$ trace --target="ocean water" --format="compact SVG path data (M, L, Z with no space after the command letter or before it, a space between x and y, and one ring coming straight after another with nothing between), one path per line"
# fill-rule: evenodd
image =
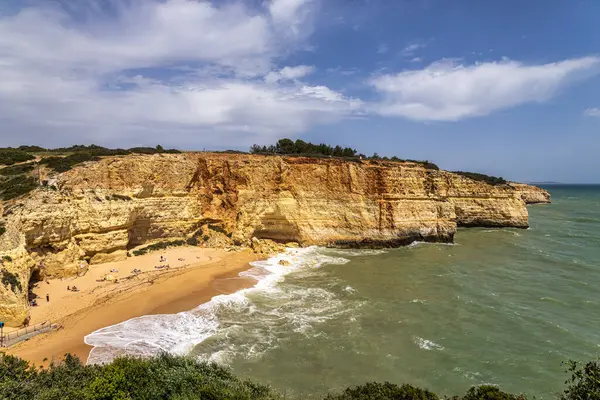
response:
M119 354L148 355L164 350L227 364L240 376L273 386L293 399L319 399L327 392L370 381L410 383L447 395L462 394L471 386L484 383L499 385L503 390L552 399L561 390L566 377L560 362L570 359L589 360L600 357L600 186L548 186L554 204L529 206L531 229L460 229L453 245L419 243L395 250L339 250L318 248L296 249L267 261L257 262L246 274L259 279L256 286L231 295L219 296L191 311L173 315L145 316L97 331L86 338L87 343L95 346L88 362L104 362ZM278 261L286 260L292 265L282 266Z

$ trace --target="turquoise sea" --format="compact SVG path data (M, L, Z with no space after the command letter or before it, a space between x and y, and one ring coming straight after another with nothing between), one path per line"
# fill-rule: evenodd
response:
M471 386L484 383L498 384L504 391L525 393L540 398L553 398L562 388L566 376L560 363L568 359L589 360L600 355L600 186L547 186L554 204L529 206L531 229L460 229L453 245L417 243L405 248L382 251L358 251L315 248L301 249L255 265L247 274L260 280L256 287L231 295L220 296L194 310L180 314L142 317L98 331L85 339L95 347L89 362L102 362L119 353L146 354L167 350L227 364L240 376L271 385L294 399L320 398L325 393L369 381L406 382L431 389L441 395L462 394ZM278 265L280 258L292 263L289 267Z

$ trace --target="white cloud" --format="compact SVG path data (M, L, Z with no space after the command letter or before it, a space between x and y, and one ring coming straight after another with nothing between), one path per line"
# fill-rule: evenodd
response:
M600 117L600 108L589 108L584 111L584 115L592 117Z
M404 57L413 57L416 51L427 46L423 43L413 43L408 45L401 51L401 55Z
M389 48L387 44L380 44L377 48L377 53L380 54L384 54L388 52Z
M316 69L312 66L301 65L292 67L287 66L282 69L278 71L272 71L268 73L265 77L265 82L271 84L283 81L295 80L306 76L312 73Z
M494 111L516 106L525 103L547 101L563 86L573 81L599 72L600 59L594 56L540 65L527 65L514 61L490 62L467 65L460 64L455 60L444 60L434 63L423 69L403 71L399 73L377 76L371 80L371 84L383 97L381 103L374 107L375 111L383 115L404 117L415 120L434 121L454 121L470 117L486 115Z
M310 16L315 0L270 0L268 3L268 7L273 23L281 30L284 35L289 35L298 36L301 32L298 27L305 22Z
M334 122L357 111L362 103L322 86L306 86L295 81L312 72L314 67L301 65L273 71L274 64L294 49L313 30L308 18L314 0L276 0L269 3L266 11L252 10L239 3L214 6L211 2L190 0L104 1L103 5L110 4L114 13L105 15L96 1L86 0L61 5L29 7L14 14L0 16L0 119L3 127L3 142L14 144L27 142L54 145L95 141L99 143L123 145L170 140L170 145L225 145L235 136L237 146L286 134L291 134L308 129L315 124ZM288 35L291 25L295 31Z

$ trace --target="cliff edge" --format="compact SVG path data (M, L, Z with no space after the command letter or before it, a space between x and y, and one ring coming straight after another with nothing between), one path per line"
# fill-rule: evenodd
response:
M548 202L550 196L542 189L515 183L494 186L445 171L428 169L416 163L250 155L205 153L112 156L82 164L65 173L47 176L48 184L24 197L6 202L1 207L6 232L0 236L0 257L3 261L0 291L0 319L12 325L20 324L26 316L28 285L31 280L74 275L93 264L124 259L131 248L166 239L191 239L202 246L208 228L220 232L224 240L239 245L252 245L252 238L313 245L356 247L400 246L416 241L451 242L458 226L513 227L525 228L529 225L526 203Z

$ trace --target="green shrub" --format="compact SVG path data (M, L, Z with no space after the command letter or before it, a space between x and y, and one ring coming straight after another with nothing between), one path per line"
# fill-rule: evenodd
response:
M91 152L77 152L70 155L64 157L54 156L44 158L39 162L46 165L50 168L57 172L65 172L71 169L76 165L88 161L96 161L100 159Z
M390 158L385 157L381 158L376 152L370 157L366 157L364 154L356 152L358 151L349 147L344 148L340 146L331 146L323 143L319 144L314 144L309 142L305 142L301 140L292 141L291 139L285 138L280 140L274 145L267 146L255 144L250 149L250 154L272 154L291 155L311 157L337 157L356 160L359 159L368 159L374 161L380 161L411 162L420 164L427 169L440 170L437 165L429 161L409 160L404 160L395 156Z
M324 400L440 400L437 395L427 390L422 389L406 384L399 386L388 382L382 383L371 382L361 386L352 387L337 395L328 395Z
M227 233L221 226L209 224L208 227L210 230L221 233L230 237L231 233Z
M190 246L198 246L199 242L197 238L197 237L193 236L195 237L193 237L186 239L186 244Z
M18 149L26 152L33 153L45 152L48 151L48 150L39 146L31 145L21 145L23 146L19 146Z
M9 176L15 175L26 174L30 172L34 169L34 163L27 163L25 164L21 164L10 166L0 169L0 175Z
M1 275L0 280L3 285L11 290L13 293L22 292L22 286L20 281L16 275L4 269L0 270Z
M463 176L476 181L480 181L485 182L491 185L502 185L508 182L501 177L491 176L479 173L468 172L460 171L452 171L452 173Z
M233 375L229 369L213 364L202 363L191 358L167 355L163 355L148 359L118 358L111 364L99 366L85 366L75 357L67 355L64 361L58 364L53 364L47 369L37 369L22 360L10 355L3 355L0 360L0 398L8 400L25 399L65 400L154 399L226 400L272 400L282 398L269 387L242 380Z
M498 387L489 385L483 385L479 386L470 388L466 395L461 398L461 400L526 400L526 397L523 395L515 395L511 394L501 391ZM456 396L454 399L458 399Z
M560 398L562 400L596 400L600 399L600 361L591 361L584 364L571 360L563 364L567 366L566 371L570 376L565 383L567 386Z
M0 222L0 236L1 236L6 232L6 228L2 222Z
M12 165L19 162L29 161L36 157L24 151L19 149L9 148L0 148L0 164L7 165Z
M102 156L108 156L125 155L134 153L147 154L170 153L180 153L180 151L173 149L165 150L159 144L156 148L148 147L137 147L126 150L124 149L111 149L91 144L90 146L81 145L77 145L65 148L60 148L48 150L49 153L62 154L69 154L63 157L59 156L52 156L43 158L40 163L45 164L50 168L57 172L65 172L71 169L76 165L88 161L97 161Z
M35 189L38 185L36 179L30 176L24 175L17 175L9 178L0 178L0 200L9 200L21 196L30 192Z

